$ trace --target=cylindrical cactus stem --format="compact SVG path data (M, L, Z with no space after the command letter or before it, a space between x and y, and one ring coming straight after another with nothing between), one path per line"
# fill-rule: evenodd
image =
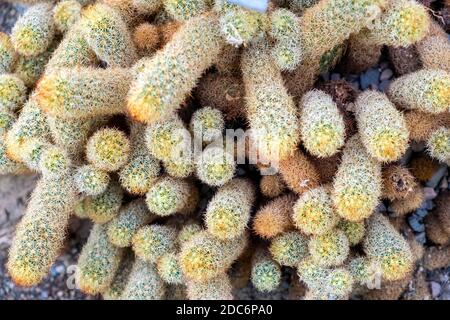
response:
M253 219L253 231L260 237L264 239L271 239L293 228L291 218L293 205L296 199L294 195L288 194L273 199L257 211Z
M108 289L114 278L114 276L119 267L120 261L124 250L116 247L109 242L106 231L106 226L97 224L95 224L92 229L87 241L82 250L79 258L75 275L76 283L82 292L89 294L103 293Z
M347 52L346 54L344 68L345 71L350 73L357 74L361 73L373 66L376 65L381 57L382 53L381 51L383 46L379 44L371 42L368 36L371 32L367 29L362 29L359 33L351 35L348 42Z
M53 17L54 23L56 28L59 32L64 33L70 28L81 18L81 14L82 6L79 1L73 0L64 0L55 5L53 9Z
M176 32L170 42L161 50L152 57L142 62L143 67L131 87L128 98L128 110L133 119L146 123L151 123L171 116L184 100L204 71L214 63L220 53L224 43L220 37L217 17L212 14L206 14L191 19Z
M403 76L395 80L390 86L388 91L388 95L392 102L405 109L412 109L424 112L433 113L439 113L448 112L450 107L450 73L440 70L430 70L424 69Z
M138 258L135 262L128 278L128 281L121 298L125 300L158 300L163 299L166 290L163 282L157 272L155 266Z
M181 267L179 263L179 259L178 255L173 252L169 252L161 256L158 260L156 265L158 273L164 282L174 285L180 285L184 283L183 273L182 272Z
M246 101L247 115L251 129L250 138L254 143L258 152L258 156L265 160L276 161L280 161L292 155L297 145L300 141L298 112L293 100L288 94L284 86L280 71L276 66L270 54L269 47L263 43L257 43L246 50L242 57L242 69L246 95Z
M69 29L51 57L46 67L46 72L56 71L59 68L71 68L77 66L85 66L83 67L93 66L99 61L95 54L89 46L81 31L81 27L80 23L77 23Z
M390 166L383 168L382 174L383 184L383 198L386 198L390 200L405 199L417 186L417 182L415 178L408 169L400 165L390 165Z
M146 145L151 154L157 159L163 161L175 161L184 153L191 148L190 139L191 137L189 132L187 131L183 122L177 115L164 120L155 122L147 127L145 139L146 139Z
M409 134L406 123L403 116L389 100L385 94L373 91L366 91L359 96L356 102L356 118L361 140L370 155L381 162L388 162L398 160L405 152L408 146Z
M310 241L308 246L312 259L317 263L322 266L328 267L337 266L341 265L346 259L349 253L350 249L350 244L344 232L338 229L335 229L325 234L313 236Z
M222 241L212 236L206 231L202 231L194 236L188 241L183 244L180 253L180 262L183 272L187 279L198 282L204 282L212 279L219 275L224 273L240 255L246 246L248 241L246 234L233 240Z
M136 61L137 57L136 50L133 43L131 35L127 26L120 13L109 6L101 3L96 3L83 11L81 21L80 19L81 30L89 45L101 60L106 62L109 67L130 67Z
M334 179L332 197L336 212L342 217L351 221L361 221L370 216L377 205L381 194L381 169L379 164L367 153L358 136L354 136L347 142L338 171Z
M300 20L301 40L304 47L307 52L307 56L320 57L326 52L334 48L348 38L350 34L356 33L368 25L380 14L381 10L386 4L388 0L375 0L363 1L343 0L328 0L326 1L321 1L317 4L305 10ZM333 19L329 19L330 15Z
M114 182L110 182L107 188L104 192L99 195L95 196L89 196L84 200L85 204L85 209L88 217L96 223L101 224L108 222L118 215L120 206L121 206L123 197L123 192L118 183Z
M399 280L405 278L410 271L411 273L413 266L413 257L408 243L394 228L384 216L380 214L375 214L369 221L364 242L364 251L369 257L375 259L380 263L382 272L383 278L389 281L394 280Z
M310 190L300 195L300 196L293 208L292 219L296 228L308 235L322 235L332 230L337 224L339 220L339 216L335 213L329 187L318 187Z
M365 235L365 230L366 230L364 222L354 222L343 219L341 220L340 220L337 226L338 229L344 232L349 242L350 246L355 246L360 243L363 239Z
M450 198L450 192L443 192L436 200L436 206L435 210L444 230L450 235L450 208L448 205Z
M7 265L8 272L17 285L30 286L38 284L47 273L62 249L67 227L69 222L69 218L76 201L76 195L69 177L62 177L57 179L41 179L34 190L26 212L19 224L9 252L9 259Z
M0 138L0 175L14 174L17 175L23 174L29 172L29 169L23 164L14 160L10 159L7 153L7 148L3 140L3 139Z
M68 174L72 164L70 159L65 150L57 146L51 145L43 151L39 161L39 169L43 176L49 178L57 178Z
M398 0L389 3L386 9L380 17L374 21L373 25L370 26L370 32L368 37L372 43L383 44L390 46L401 47L406 47L415 43L423 39L426 35L429 28L430 20L427 9L424 5L420 4L413 0Z
M195 210L198 200L198 191L191 181L176 179L168 176L164 176L156 181L156 182L146 194L146 202L150 212L160 216L168 216L176 213L189 214Z
M318 171L312 162L306 156L301 150L297 150L293 155L287 158L280 162L279 167L281 175L288 188L296 193L301 194L306 191L316 187L319 185L320 177Z
M134 255L131 249L126 249L122 256L119 266L114 276L114 278L107 290L102 293L103 299L106 300L119 300L123 293L128 281L135 260Z
M411 191L405 198L399 199L392 201L390 208L391 208L395 215L399 216L403 216L414 211L420 207L425 200L424 197L424 193L422 189L418 186Z
M12 112L5 110L0 110L0 135L3 145L4 143L4 138L9 129L10 129L16 120L16 115Z
M174 19L178 21L187 21L193 17L201 14L209 10L210 2L209 0L163 0L164 6L164 10Z
M100 118L88 119L67 119L53 116L46 114L47 122L50 129L52 139L54 143L65 150L72 159L79 161L83 157L85 150L85 146L91 133L97 128L104 123L104 119Z
M244 232L250 218L250 211L255 198L255 189L251 182L247 179L237 178L229 182L220 188L208 204L205 215L206 230L213 236L222 240L229 240L241 237Z
M363 256L357 256L349 261L348 265L348 269L350 273L353 277L356 282L369 288L376 288L377 284L381 284L381 267L378 261L374 259Z
M296 13L300 13L304 11L306 9L316 4L320 0L288 0L287 3L288 7Z
M427 141L427 149L430 156L440 161L445 163L450 164L450 128L441 127L431 133L431 134Z
M151 225L147 225L140 228L135 233L132 239L132 247L137 257L149 263L154 263L165 254L174 251L176 244L176 238L177 234L174 228L162 225L153 224Z
M344 144L345 134L345 126L343 117L331 96L322 91L316 90L312 90L303 96L301 106L301 114L300 121L302 140L306 148L312 155L320 157L329 157L337 153Z
M222 35L229 44L236 46L247 45L253 41L260 39L264 36L264 32L268 29L268 22L267 15L253 10L249 10L237 5L230 3L225 0L217 0L214 4L214 10L220 14L220 28Z
M37 100L42 110L51 115L63 118L83 118L83 119L109 115L120 114L124 112L124 106L129 84L132 76L128 70L119 68L96 69L84 67L72 68L74 69L63 68L46 73L39 83L36 89Z
M131 126L130 140L131 146L131 153L129 161L120 171L119 175L120 183L125 190L131 194L136 195L143 195L148 192L150 188L156 180L160 172L160 163L150 154L146 147L145 140L145 126L140 124L133 123Z
M303 50L300 39L300 29L299 20L297 16L289 10L280 8L272 12L270 17L271 25L270 36L276 40L276 44L272 49L272 55L279 68L284 71L293 71L300 63L303 57Z
M139 57L142 57L151 55L161 46L161 42L158 25L149 23L147 22L143 22L134 28L132 36L133 37L133 41L135 45L138 50Z
M187 295L190 300L233 300L233 292L232 294L233 287L227 274L222 274L218 276L205 282L188 281L186 285L187 285Z
M417 50L424 68L429 69L437 69L446 71L450 73L450 42L445 33L443 34L435 34L437 35L430 34L421 41L416 44Z
M182 179L187 178L193 174L195 170L195 164L194 157L191 150L185 149L187 150L178 157L178 158L166 161L163 161L164 168L169 175L173 177Z
M45 117L45 116L36 102L35 96L32 94L22 109L17 121L12 125L11 129L7 133L5 142L6 142L8 156L13 160L20 162L22 158L23 151L22 144L32 138L37 137L43 140L51 141L50 130Z
M98 169L110 172L119 170L124 165L128 162L131 147L128 137L120 130L108 128L97 130L89 139L86 146L86 154L88 161Z
M208 144L222 137L222 133L224 129L225 125L223 114L220 110L210 107L204 107L194 112L190 121L190 129L195 139L200 141L204 144Z
M279 174L276 174L272 175L266 175L261 178L259 187L261 192L263 196L270 198L273 198L278 196L284 192L286 188L286 187L280 175Z
M281 281L281 274L282 276L280 265L272 259L269 253L264 249L260 248L256 250L252 259L251 280L252 284L258 291L263 292L270 292L276 289L280 285Z
M210 145L204 149L200 156L195 160L197 175L200 181L211 186L222 186L233 178L235 172L236 166L234 155L229 153L224 146Z
M74 176L75 185L79 192L89 196L95 196L99 195L105 191L110 181L110 177L107 172L99 169L91 165L84 165L76 169Z
M274 260L281 265L285 266L296 267L300 262L304 258L308 255L308 241L306 237L300 233L296 231L290 231L279 235L272 240L270 245L269 250Z
M132 238L139 228L148 223L152 222L157 217L149 212L143 199L136 199L131 202L121 209L118 216L112 219L107 226L107 232L109 241L114 245L118 247L127 247L131 245Z
M0 74L2 73L6 73L11 72L17 59L17 54L11 41L10 37L6 34L2 32L0 32Z
M14 72L24 83L28 88L34 88L46 69L47 64L54 52L58 43L60 43L55 39L51 46L44 52L35 56L28 56L30 57L20 55L17 60L14 66Z
M329 269L323 266L318 264L311 256L304 259L298 264L297 269L298 275L300 280L307 284L308 288L313 290L317 288L321 285L328 274L329 273Z
M13 74L0 74L0 110L12 111L12 112L21 107L26 100L27 96L27 89L24 83L17 75Z
M423 112L416 110L411 110L404 113L405 122L408 128L409 134L410 139L414 141L426 141L435 130L442 126L450 126L450 113L436 114L429 113Z
M190 220L185 223L180 229L177 236L177 243L180 248L184 243L185 243L189 241L190 239L203 230L203 228L199 223L194 220Z
M13 28L11 36L11 40L16 51L20 54L26 56L33 56L44 52L50 45L54 36L55 30L52 13L52 4L47 4L43 3L41 4L37 4L29 8L24 15L19 18Z

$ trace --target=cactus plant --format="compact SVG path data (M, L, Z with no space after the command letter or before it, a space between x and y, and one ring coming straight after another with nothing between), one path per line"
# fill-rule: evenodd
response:
M442 162L450 163L450 128L440 127L431 134L427 141L427 148L430 156Z
M206 0L163 0L164 8L169 15L174 19L178 21L187 21L191 18L207 11L209 8L210 1Z
M255 198L255 192L254 187L251 182L245 179L238 178L231 181L219 189L213 198L208 204L205 215L205 220L207 231L213 236L222 240L229 240L241 237L244 232L250 217L250 213L251 207Z
M317 187L302 194L296 202L293 208L292 219L295 226L297 228L308 235L322 235L329 232L335 227L339 220L339 217L334 210L329 188L325 187Z
M0 110L14 111L22 106L26 99L27 91L26 87L23 81L17 76L13 74L0 74Z
M198 233L182 245L180 256L180 264L184 274L188 280L199 282L204 282L212 279L225 272L238 257L244 249L247 243L247 234L232 240L227 240L223 241L213 237L207 231L203 231Z
M310 241L308 247L313 261L324 267L338 266L342 264L348 256L350 248L349 247L349 241L343 231L336 229L325 234L313 236Z
M105 191L110 181L110 178L107 172L98 169L91 165L85 165L78 168L77 169L74 175L74 181L77 189L80 192L90 196L95 196L99 195Z
M154 265L148 263L140 259L136 259L133 266L126 285L121 297L121 299L128 300L156 300L161 299L164 297L166 290L163 282L159 276Z
M225 273L205 282L201 282L187 281L187 295L189 299L194 300L233 300L233 296L232 291L233 288L229 278Z
M119 300L125 288L135 260L131 250L126 250L123 254L120 263L113 280L106 291L103 292L102 295L105 300Z
M62 68L46 73L39 83L36 89L36 94L39 105L46 113L64 118L91 118L95 116L110 115L119 114L124 112L124 103L128 87L129 80L131 79L130 73L126 69L114 68L102 69L84 68L80 67L75 69Z
M337 228L344 232L349 242L350 246L354 246L360 243L363 239L365 235L365 230L366 230L364 222L354 222L343 219L338 222Z
M132 238L132 246L136 256L145 261L150 263L154 263L165 254L172 251L175 248L176 232L173 228L156 224L148 225L139 228Z
M223 147L211 145L207 147L195 161L196 167L196 173L200 181L211 186L221 186L223 185L232 179L236 168L236 164L234 159L234 155L231 154Z
M112 219L118 215L120 206L121 206L123 197L123 192L119 185L115 182L110 182L107 188L104 192L99 195L86 197L85 202L85 209L88 217L96 223L101 224L108 222Z
M206 14L189 20L181 29L177 31L170 42L161 50L152 57L142 62L143 68L131 87L128 98L128 110L132 118L138 121L149 123L162 119L170 117L183 101L205 69L212 65L219 54L223 44L219 34L217 16L210 14Z
M15 283L25 286L31 286L39 283L47 273L59 254L63 246L65 235L65 229L67 228L71 211L75 203L76 195L70 180L67 176L57 178L44 178L40 180L32 195L27 210L16 231L9 253L9 258L7 264L8 271Z
M323 157L329 157L337 153L344 144L345 132L345 127L344 120L338 109L337 105L333 101L331 96L319 90L314 90L305 94L302 99L301 117L300 123L302 140L306 149L314 156Z
M320 179L318 171L313 162L309 160L306 156L301 150L296 150L293 155L285 159L279 163L279 169L282 177L288 188L297 193L301 194L306 191L316 187L319 185L319 179Z
M223 116L220 110L209 107L205 107L195 111L191 118L190 125L190 129L193 135L194 139L197 139L203 143L208 144L212 142L221 137L223 132L225 123L224 122Z
M440 70L429 70L423 69L396 79L389 87L388 94L391 100L392 101L403 108L417 110L432 113L441 113L449 110L450 102L450 73Z
M404 278L412 270L413 264L413 260L411 250L408 243L393 227L385 217L380 214L372 216L369 222L364 243L364 250L368 256L368 257L376 259L380 264L382 272L383 278L387 280L398 280Z
M17 53L16 53L10 38L6 33L0 32L0 73L7 73L11 71L17 58Z
M156 217L149 212L143 199L136 199L120 209L119 214L108 223L107 230L108 240L114 245L118 247L126 247L130 246L134 235L138 230L141 227L147 223L152 222Z
M64 0L55 5L53 9L53 17L54 23L56 28L59 32L64 33L68 30L80 19L82 6L79 1L71 0Z
M198 192L195 186L188 181L181 180L172 178L168 176L166 176L159 179L150 189L146 195L146 202L150 211L160 216L168 216L177 213L189 214L195 209L198 199Z
M269 292L274 290L280 285L281 279L281 270L280 266L276 262L272 260L268 252L260 249L255 252L252 260L251 281L253 285L258 291L265 292Z
M158 260L156 265L158 273L163 281L169 284L183 284L184 281L182 271L178 261L178 256L174 253L170 252L161 256Z
M398 160L405 152L408 146L409 134L405 121L402 115L389 100L384 94L372 91L366 91L359 96L356 102L356 118L361 139L362 142L371 156L375 158L379 161L386 162Z
M128 162L130 150L130 142L126 135L120 130L107 128L96 131L88 141L86 147L86 155L89 162L95 167L101 170L108 171L116 171Z
M281 265L285 266L296 267L300 262L304 258L308 255L308 242L305 236L298 232L294 231L289 231L278 236L273 239L269 247L269 250L274 260Z
M262 194L266 197L270 198L274 198L280 195L285 190L285 186L280 175L278 174L274 174L276 175L268 175L264 176L261 178L259 188Z
M337 213L342 217L348 220L356 222L361 221L370 216L378 203L381 192L381 170L380 165L373 160L365 150L363 145L357 136L353 136L348 142L344 150L343 157L333 183L333 193L332 198Z
M33 56L44 52L50 45L53 39L55 31L52 14L52 5L47 3L41 3L30 7L14 26L12 31L11 38L12 43L16 51L20 54L27 56Z
M257 211L253 219L253 231L259 236L264 239L271 239L293 228L291 219L292 211L292 207L295 200L295 196L290 194L282 196L278 197L270 201Z

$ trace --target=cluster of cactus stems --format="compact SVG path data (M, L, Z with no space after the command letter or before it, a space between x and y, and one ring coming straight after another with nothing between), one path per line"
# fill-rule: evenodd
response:
M101 294L104 299L160 299L178 297L192 299L233 299L234 287L251 282L256 291L269 292L278 289L286 267L293 268L307 289L304 299L349 299L355 288L408 279L415 267L414 247L402 235L395 224L376 209L381 200L388 200L393 213L400 218L420 207L425 198L419 182L427 181L440 163L450 164L450 44L444 31L432 20L424 6L413 0L308 0L272 1L267 12L257 12L223 0L181 0L85 1L66 0L60 1L26 1L30 6L8 35L0 32L0 174L40 174L40 179L16 231L6 268L18 285L34 286L44 278L63 248L70 215L93 221L93 228L81 252L75 277L78 289L88 294ZM345 67L355 72L365 70L379 59L382 45L394 47L415 46L424 68L394 79L385 94L371 89L358 94L351 108L344 108L335 96L326 90L313 88L317 76L337 63L347 48ZM425 221L430 240L440 246L450 242L449 205L443 199L434 214ZM409 168L399 163L412 141L425 143L427 157L414 159ZM243 139L228 138L227 130L243 123L248 131ZM257 159L246 167L262 177L243 175L240 160ZM436 267L450 255L439 251L428 263ZM202 199L205 186L213 190L212 198ZM244 145L244 155L239 155L239 145Z

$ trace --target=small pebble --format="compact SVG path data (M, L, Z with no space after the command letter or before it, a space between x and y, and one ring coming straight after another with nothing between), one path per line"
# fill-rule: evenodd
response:
M332 74L331 75L331 80L335 80L334 81L342 79L341 78L341 77L339 73L334 73Z
M439 296L441 292L441 285L439 283L432 281L434 282L430 282L430 287L432 296L435 298Z
M433 202L431 200L427 200L429 201L426 201L426 206L427 210L431 210L435 207Z
M424 189L423 187L424 196L425 200L431 200L435 198L436 198L437 194L435 190L433 188L429 187L425 187Z
M418 233L415 237L416 241L423 245L426 243L426 237L425 232L420 232L422 233Z
M417 232L421 232L425 231L425 227L423 223L419 219L417 216L413 215L411 215L408 219L409 224L414 231Z
M364 90L368 88L372 84L378 85L379 75L380 77L380 71L377 69L372 68L370 69L361 75L360 80L361 88Z
M441 189L447 189L449 185L448 180L446 179L442 179L439 187Z
M387 62L382 62L380 65L380 69L383 70L387 69L389 67L389 63Z
M423 209L419 209L415 212L415 216L416 215L421 218L423 218L428 215L428 211Z
M387 69L383 70L383 71L380 76L380 81L383 82L383 81L391 79L393 75L393 71L390 69Z

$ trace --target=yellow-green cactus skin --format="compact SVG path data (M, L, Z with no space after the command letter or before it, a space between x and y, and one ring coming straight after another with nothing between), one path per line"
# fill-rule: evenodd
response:
M269 250L274 260L281 265L285 266L296 267L300 262L304 258L308 255L308 242L306 237L300 233L295 231L289 231L278 236L273 239L269 247Z
M186 285L187 285L187 295L190 300L233 300L233 294L232 292L233 288L229 276L226 274L222 274L218 276L205 282L200 282L188 281Z
M65 0L58 3L53 9L53 17L56 29L60 32L64 33L68 30L80 19L81 15L82 6L79 1L71 0Z
M164 282L174 285L175 284L184 284L183 274L180 266L179 261L178 255L172 252L170 252L161 256L158 260L156 265L158 273Z
M81 27L80 29L90 47L97 55L100 59L106 62L109 67L130 67L137 59L137 54L132 39L131 34L126 25L119 12L104 4L97 3L82 11L82 17L80 21Z
M16 53L10 38L6 33L0 32L0 73L6 73L11 72L13 68L16 60L17 58L17 53Z
M330 231L335 227L339 220L339 217L336 213L333 207L333 203L329 188L323 187L318 187L305 192L300 195L293 208L292 220L294 224L299 230L308 235L322 235Z
M0 110L14 111L22 106L26 99L27 91L26 87L23 81L17 76L13 74L0 74Z
M17 22L12 30L11 39L13 46L18 53L25 56L34 56L44 52L50 45L53 39L55 31L55 28L52 15L52 4L40 3L42 4L37 4L29 8L25 13Z
M46 73L39 83L36 89L36 93L38 102L43 111L51 115L63 118L90 118L98 116L119 114L125 112L124 105L129 83L131 79L130 73L127 69L117 68L99 69L79 67L77 68L62 68Z
M315 262L322 266L327 267L338 266L342 264L348 256L350 248L349 247L349 242L346 236L342 231L338 230L334 230L330 232L323 235L317 236L312 237L308 245L311 256L314 262Z
M174 250L176 243L176 238L177 234L174 228L162 225L153 224L151 225L147 225L139 228L132 238L132 244L133 250L138 257L143 260L150 263L154 263L165 254Z
M450 163L450 128L440 127L432 133L427 141L427 149L429 153L433 158L437 159L442 162L446 163Z
M297 145L300 141L298 112L296 107L292 98L287 92L284 86L280 71L277 67L272 58L269 47L263 43L258 43L248 48L244 53L242 57L242 69L246 95L246 100L247 116L251 130L250 139L255 143L260 157L266 160L280 161L293 154Z
M163 2L165 11L174 19L178 21L187 21L192 18L205 12L209 9L210 5L210 0L164 0Z
M220 36L217 17L213 14L208 13L191 19L182 26L174 35L170 42L153 56L141 62L142 68L131 87L128 98L128 111L133 119L147 123L151 123L171 116L184 100L195 85L202 72L213 64L218 57L224 44Z
M187 214L192 213L196 207L198 200L198 190L192 183L186 180L176 179L169 176L165 176L157 180L149 190L146 195L146 204L150 211L155 214L161 216L168 216L177 213Z
M312 90L303 96L301 104L301 115L300 119L301 133L302 140L305 147L311 154L320 157L328 157L333 155L338 152L340 148L344 145L345 133L345 126L343 118L331 96L322 91L316 90Z
M96 168L109 172L118 170L128 162L131 147L129 139L121 130L106 128L97 131L88 141L86 147L86 155L89 162Z
M380 214L375 214L370 220L367 227L366 236L363 244L364 250L368 257L375 259L380 263L383 279L390 281L399 280L404 278L412 271L414 259L408 242L396 231L387 218Z
M423 39L426 35L428 31L430 20L426 7L413 0L397 0L395 1L391 1L380 17L374 21L373 25L369 27L370 32L368 36L372 43L381 44L398 47L406 47L415 43Z
M251 279L252 284L258 291L263 292L270 292L276 289L280 285L281 281L281 269L278 263L273 260L268 252L264 250L260 249L256 251L254 256L252 260Z
M206 230L213 236L222 240L229 240L241 237L244 232L250 217L250 211L255 198L255 188L248 179L237 178L232 180L220 188L209 203L205 215Z
M408 146L409 132L404 117L395 107L383 93L372 91L367 91L358 96L356 103L356 118L360 136L362 142L371 156L381 162L389 162L398 160L405 152Z
M343 152L343 156L337 172L333 182L333 188L332 197L334 206L338 215L345 219L355 222L361 221L370 216L373 212L379 201L381 194L381 167L366 151L358 136L353 136L348 142Z
M26 212L18 226L9 253L9 257L7 267L9 273L15 283L24 286L33 286L40 282L48 272L51 266L59 255L64 243L65 235L65 231L68 226L69 218L76 200L76 195L69 177L65 176L57 179L52 178L48 179L41 179L33 193Z
M223 147L213 145L206 147L199 157L195 162L196 166L196 174L200 181L211 186L222 186L233 178L235 172L236 166L234 155L230 153Z
M95 224L92 229L86 244L84 246L78 260L77 269L75 275L76 283L82 292L93 294L102 293L106 291L112 282L115 274L119 267L120 261L122 257L123 250L112 245L108 240L106 230L106 226L97 224Z
M180 256L180 264L184 274L187 279L198 282L204 282L214 278L226 271L242 252L247 244L248 239L246 234L233 240L227 240L223 241L213 237L206 230L198 233L182 245Z
M390 86L388 91L388 95L392 102L402 108L416 110L429 113L441 113L450 111L450 73L440 70L431 70L423 69L403 76L395 80Z
M102 170L98 169L91 165L85 165L80 167L75 171L74 178L75 185L79 192L89 196L95 196L99 195L105 191L110 181L110 177L107 172Z
M88 217L96 223L99 224L104 224L108 222L118 215L120 207L122 203L123 197L123 192L119 185L115 182L111 181L108 186L104 192L96 196L89 196L84 200L85 204L85 209Z

